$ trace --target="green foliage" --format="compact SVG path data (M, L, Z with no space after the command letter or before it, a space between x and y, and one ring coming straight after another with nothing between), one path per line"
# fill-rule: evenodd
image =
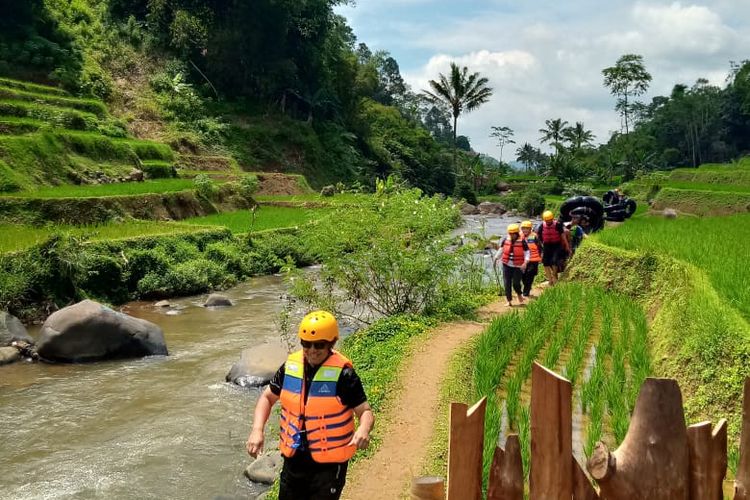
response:
M473 188L469 184L462 183L457 186L456 193L456 197L464 200L468 203L472 205L478 205L477 195Z
M709 191L689 189L662 188L654 199L653 209L672 208L682 212L703 216L720 215L728 215L740 213L747 213L750 209L750 190L744 189L740 192Z
M209 200L215 199L218 194L219 190L218 186L215 183L208 175L202 174L198 174L193 180L193 184L196 191L199 195Z
M322 272L323 282L333 284L344 293L344 298L333 294L333 287L298 286L296 292L309 302L324 301L337 310L342 299L350 301L366 316L373 313L388 315L403 313L418 313L434 307L440 287L452 277L460 259L460 253L446 251L451 241L443 235L458 223L459 217L456 207L446 200L423 197L417 189L377 197L369 204L340 210L311 228L309 243L325 264ZM297 283L305 283L301 278Z
M168 162L150 160L142 163L141 170L143 171L147 178L152 179L171 178L176 176L176 171L173 165Z
M249 199L255 194L259 187L260 183L257 176L254 174L247 174L242 177L239 184L239 191L241 195Z

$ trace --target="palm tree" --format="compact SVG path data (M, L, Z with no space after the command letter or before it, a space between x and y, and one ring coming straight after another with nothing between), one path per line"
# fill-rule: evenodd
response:
M559 118L551 120L545 120L546 129L539 129L539 132L543 135L539 142L545 143L550 141L553 146L560 145L563 138L564 131L569 123Z
M530 168L535 162L537 158L537 152L535 148L529 143L524 143L524 145L516 150L517 156L516 160L524 164L527 172L531 169Z
M488 101L492 94L492 88L488 87L488 79L476 73L469 74L467 67L460 68L457 64L451 62L450 73L447 77L441 73L438 80L430 80L429 84L432 90L423 90L423 94L428 101L435 104L445 104L452 110L453 122L454 169L456 165L456 154L457 120L462 112L471 112Z
M571 148L574 152L580 151L585 146L589 146L595 137L593 133L589 130L586 130L582 122L576 122L575 127L569 127L562 131L566 140L570 142Z

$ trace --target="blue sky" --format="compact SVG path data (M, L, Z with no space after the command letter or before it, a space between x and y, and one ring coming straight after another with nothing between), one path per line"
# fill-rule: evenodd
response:
M405 79L416 91L426 87L427 81L446 71L451 60L487 75L495 92L491 102L459 120L459 133L468 135L476 150L499 156L499 151L488 136L491 125L504 125L515 129L517 145L528 142L536 145L545 120L560 117L572 124L580 120L596 134L597 141L607 141L611 132L619 129L619 119L613 110L614 100L602 85L601 69L613 64L622 53L642 54L653 81L645 101L656 95L668 94L675 83L693 84L701 76L718 85L723 85L731 62L750 58L750 0L639 1L623 0L453 0L358 0L356 4L337 8L338 12L347 17L359 40L376 50L388 50L398 61ZM514 147L505 149L503 160L512 160Z

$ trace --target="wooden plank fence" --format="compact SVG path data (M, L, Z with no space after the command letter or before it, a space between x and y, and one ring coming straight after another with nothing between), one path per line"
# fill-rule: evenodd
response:
M611 452L602 442L598 443L586 465L589 477L572 454L572 387L569 381L535 362L532 373L531 414L531 452L528 491L530 500L602 500L715 500L724 498L723 484L727 468L727 422L722 418L715 427L708 421L686 427L680 389L675 380L648 378L641 387L626 436L618 448ZM465 404L452 403L450 413L450 436L447 487L447 500L480 500L482 496L482 463L486 399L469 408ZM504 448L495 448L486 495L487 500L523 500L525 487L519 438L516 434L509 434ZM750 500L750 378L746 378L744 388L743 415L740 445L740 458L734 486L734 500ZM429 477L413 479L411 493L412 499L445 500L446 491L442 478ZM596 488L589 478L596 480Z

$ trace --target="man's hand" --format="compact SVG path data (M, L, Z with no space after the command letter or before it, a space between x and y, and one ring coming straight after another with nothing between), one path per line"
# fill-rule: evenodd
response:
M246 448L249 455L255 458L260 454L262 454L264 445L264 433L262 429L253 429L247 441Z
M366 449L369 445L370 440L369 436L369 432L361 426L360 426L354 434L351 440L348 444L348 446L354 445L358 449Z
M520 266L520 270L524 273L526 272L527 264L525 263Z

